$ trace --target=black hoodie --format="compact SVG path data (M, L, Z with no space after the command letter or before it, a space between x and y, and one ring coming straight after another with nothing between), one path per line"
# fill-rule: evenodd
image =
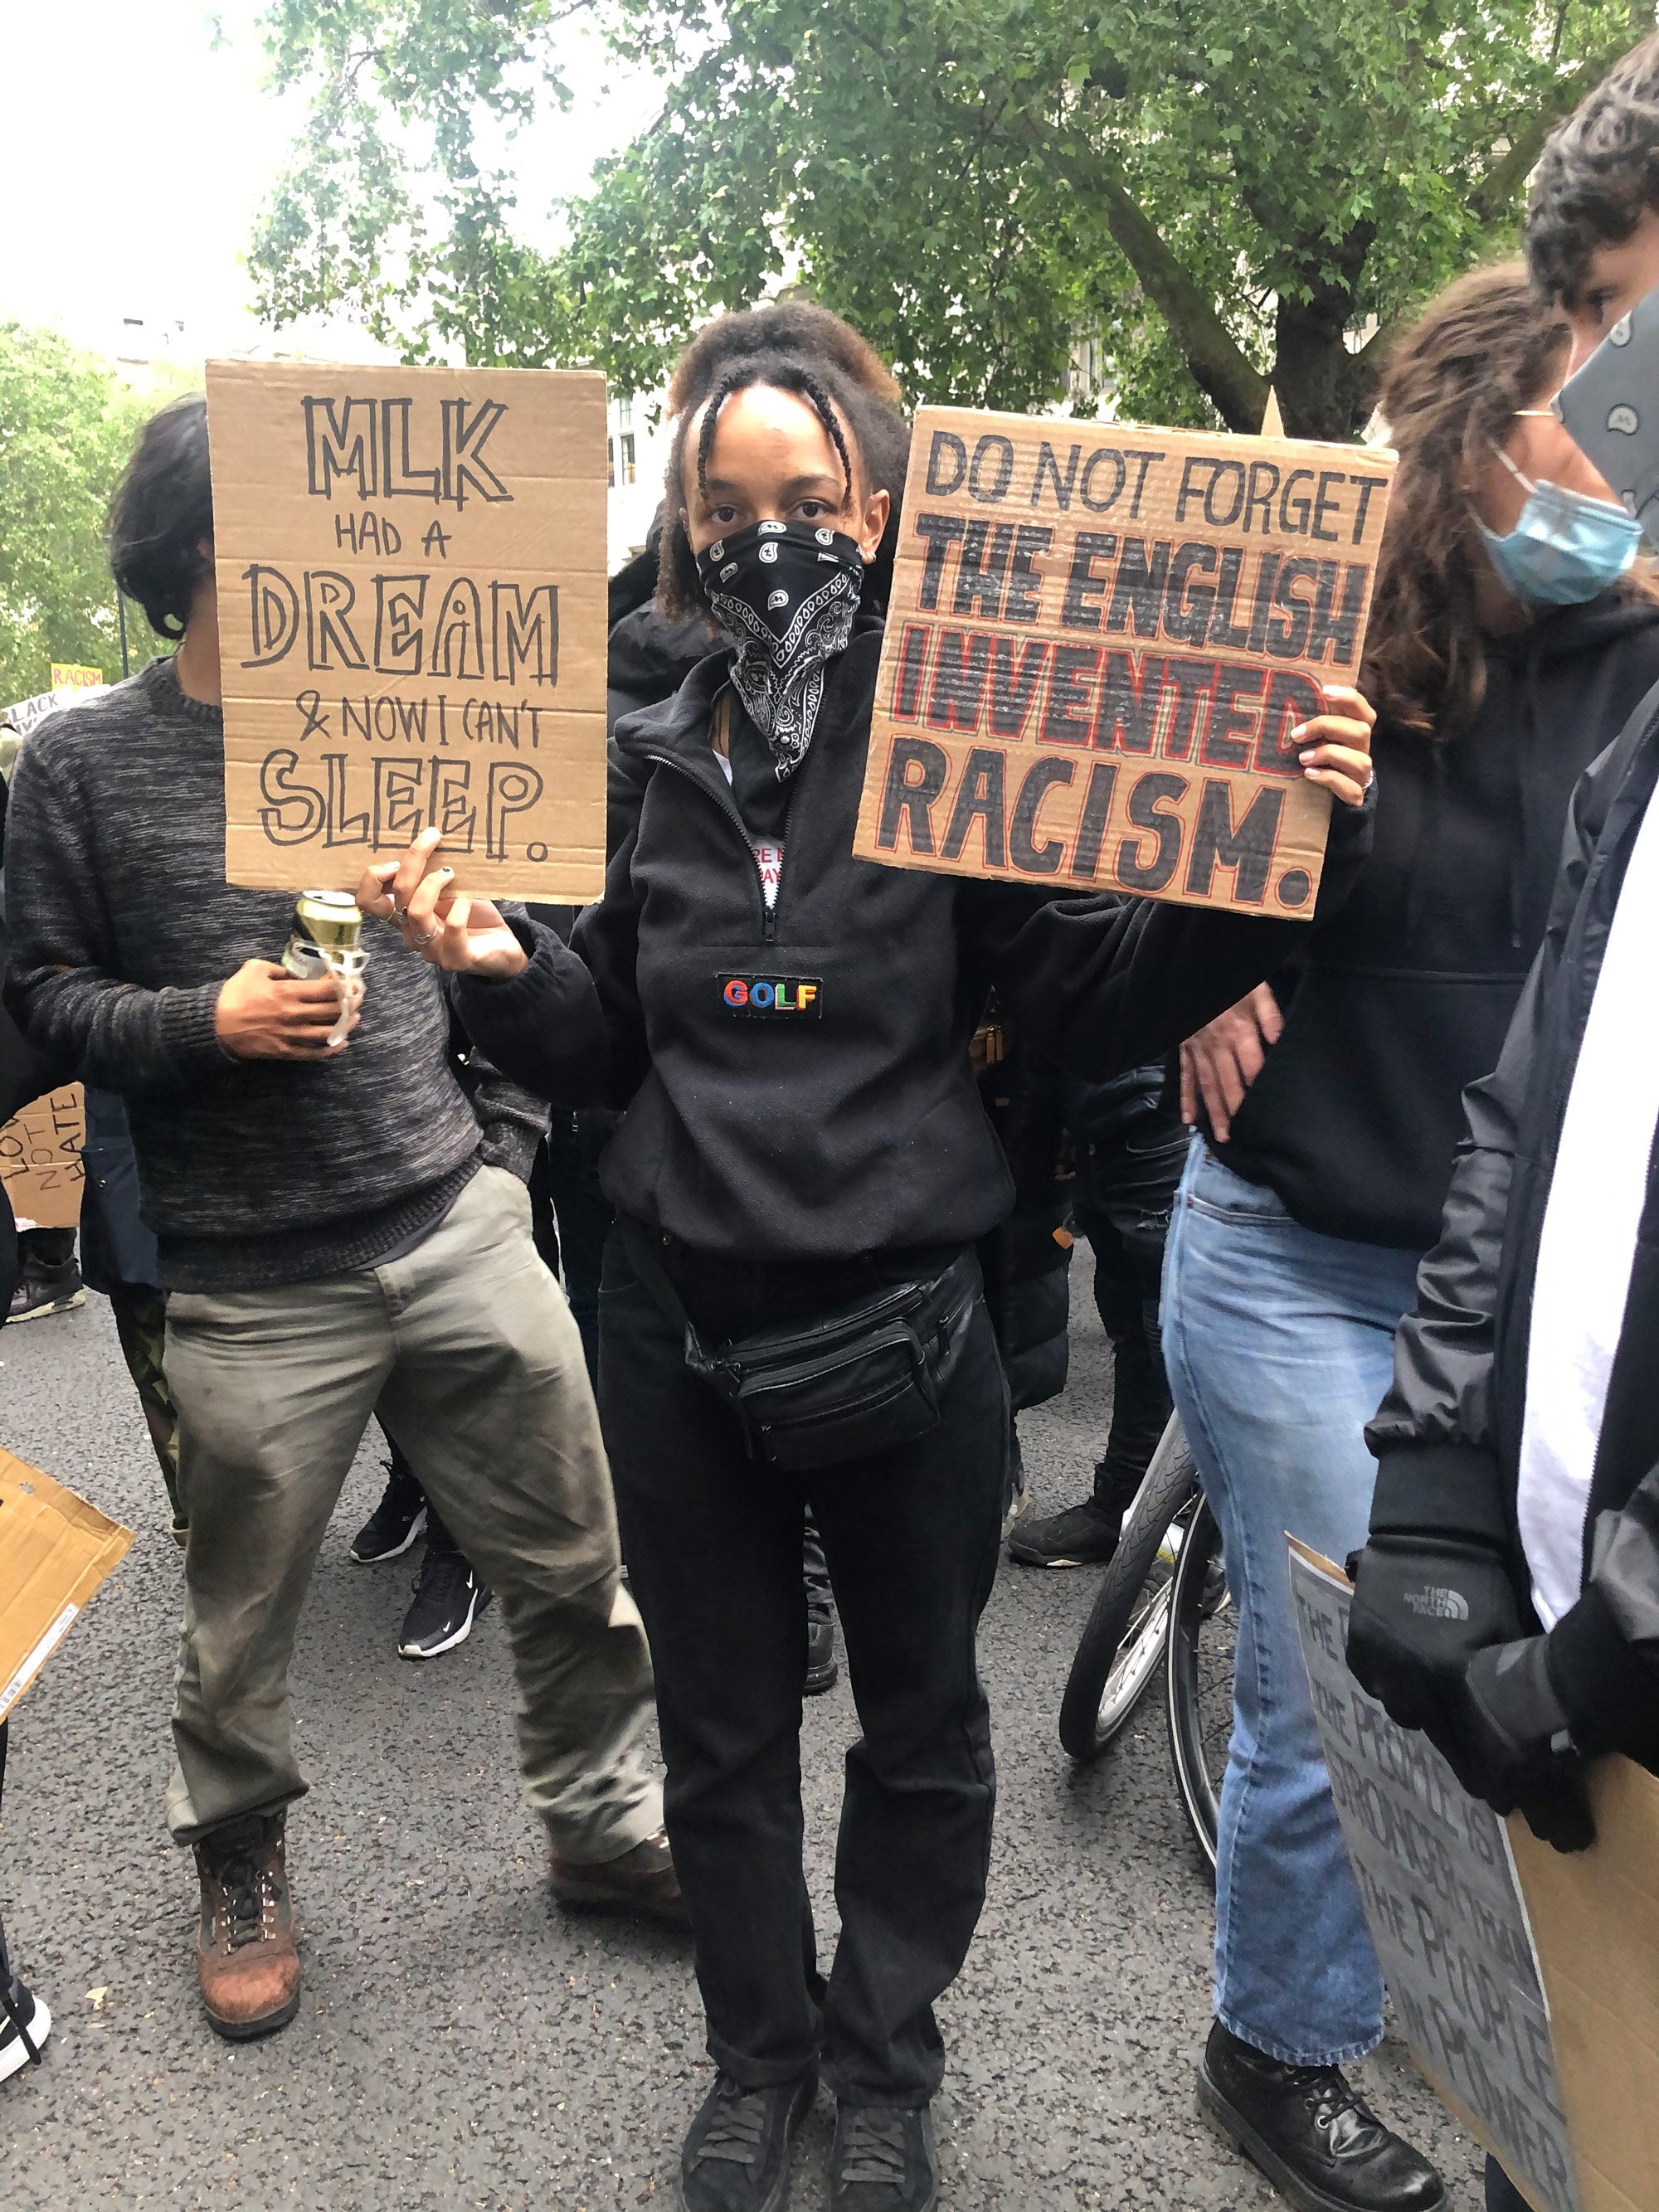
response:
M618 1210L702 1251L723 1257L788 1261L975 1241L1009 1210L1013 1184L976 1091L968 1044L991 985L1034 1044L1080 1075L1103 1078L1163 1052L1278 963L1309 926L1113 897L1073 896L875 864L852 856L882 635L872 623L830 666L813 744L792 781L776 908L768 910L749 835L709 741L711 707L728 678L728 653L702 661L672 700L619 722L612 750L611 855L603 900L583 915L568 950L541 930L528 969L507 982L461 978L459 1003L468 1032L494 1062L561 1104L610 1103L628 1108L603 1164L604 1188ZM1370 809L1336 808L1319 910L1339 904L1369 842ZM779 981L793 1012L768 1010Z
M1545 927L1571 794L1580 773L1609 744L1659 673L1659 607L1613 592L1584 605L1551 611L1516 637L1489 647L1486 697L1474 726L1445 743L1378 730L1376 820L1371 859L1340 914L1298 947L1293 963L1269 977L1285 1017L1285 1030L1215 1155L1244 1179L1271 1187L1298 1223L1331 1236L1412 1250L1433 1244L1462 1127L1462 1091L1496 1066L1510 1018Z

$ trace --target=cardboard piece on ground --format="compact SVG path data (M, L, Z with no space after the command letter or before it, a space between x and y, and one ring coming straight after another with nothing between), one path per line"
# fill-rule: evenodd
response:
M1570 2127L1534 1934L1503 1822L1464 1791L1426 1736L1399 1729L1349 1674L1345 1656L1351 1588L1341 1570L1291 1538L1290 1571L1297 1626L1338 1815L1380 1964L1415 2062L1444 2103L1501 2162L1536 2212L1590 2212L1576 2173L1575 2151L1584 2138Z
M112 1521L76 1494L0 1448L0 1720L26 1690L103 1581L127 1553L134 1533Z
M1577 2154L1583 2212L1650 2212L1659 2204L1659 2139L1653 2123L1659 2100L1659 1780L1624 1758L1597 1760L1589 1772L1597 1840L1587 1852L1562 1856L1534 1838L1518 1816L1508 1826L1543 1970L1566 2112Z
M606 477L604 378L595 373L213 362L207 367L225 728L228 881L259 887L353 889L371 859L393 857L429 823L445 830L443 851L468 890L580 904L601 892L605 846Z
M924 407L917 416L854 853L866 860L1066 890L1111 890L1292 918L1312 916L1331 800L1304 778L1291 731L1322 708L1318 682L1355 683L1395 457L1357 447Z
M84 1186L83 1150L85 1139L84 1092L77 1083L41 1096L0 1127L0 1182L10 1204L18 1228L71 1228L78 1224Z

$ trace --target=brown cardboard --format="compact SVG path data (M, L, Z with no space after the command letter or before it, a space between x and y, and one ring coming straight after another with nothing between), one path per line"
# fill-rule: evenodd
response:
M32 1102L0 1128L0 1179L19 1228L72 1228L78 1224L84 1184L84 1094L79 1084L62 1087Z
M1289 732L1322 708L1317 682L1355 683L1395 457L1366 448L924 407L917 416L854 853L866 860L1069 890L1110 890L1304 919L1312 916L1331 800L1303 776Z
M132 1532L109 1519L76 1494L0 1448L0 1720L21 1697L106 1577L125 1556L134 1540Z
M1659 1780L1625 1759L1609 1756L1591 1765L1588 1781L1598 1836L1589 1851L1563 1856L1537 1840L1517 1815L1507 1824L1548 1996L1563 2095L1578 2164L1582 2212L1652 2212L1659 2203L1659 2139L1653 2118L1659 2110Z
M353 889L370 860L394 856L431 822L446 830L443 850L467 890L583 903L602 890L605 835L606 474L604 378L592 372L374 368L218 362L207 366L225 727L228 880L258 887Z

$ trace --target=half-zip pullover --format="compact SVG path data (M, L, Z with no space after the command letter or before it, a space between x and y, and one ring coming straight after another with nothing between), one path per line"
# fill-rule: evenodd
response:
M606 1103L628 1109L601 1168L605 1190L619 1210L705 1254L748 1260L830 1259L895 1248L964 1244L988 1231L1012 1205L1012 1182L974 1082L968 1043L993 983L1031 1042L1078 1074L1102 1079L1160 1054L1282 961L1309 926L1113 897L1077 896L877 865L852 856L881 641L872 624L830 665L812 745L787 784L783 880L769 912L743 810L710 744L711 711L728 672L725 653L698 665L674 699L618 723L612 753L611 862L603 900L582 916L568 950L548 933L526 932L531 965L510 982L463 979L462 1015L481 1050L562 1106ZM1369 842L1370 810L1336 809L1320 910L1340 902Z

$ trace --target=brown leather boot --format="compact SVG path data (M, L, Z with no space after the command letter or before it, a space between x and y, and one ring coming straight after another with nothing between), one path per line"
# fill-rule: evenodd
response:
M284 1816L251 1814L212 1832L194 1846L202 1890L197 1951L198 1985L210 2022L221 2035L234 2041L256 2039L285 2027L299 2008L301 1980L284 1856Z
M566 1910L613 1910L653 1917L678 1929L690 1929L690 1917L675 1872L665 1831L661 1829L616 1858L597 1863L568 1861L553 1853L550 1868L551 1886L556 1901Z

